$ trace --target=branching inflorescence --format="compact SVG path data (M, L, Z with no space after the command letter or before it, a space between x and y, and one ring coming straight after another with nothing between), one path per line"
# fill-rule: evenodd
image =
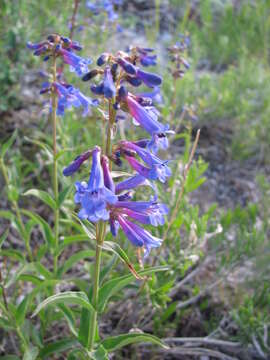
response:
M159 120L160 115L154 104L160 101L161 97L159 88L162 82L162 78L155 74L142 70L140 66L148 67L156 64L156 56L151 48L132 47L126 52L119 51L116 55L104 52L97 60L97 67L89 71L91 60L80 57L74 52L82 50L80 44L68 38L53 33L46 40L36 44L28 43L28 48L34 51L34 55L43 57L44 61L52 61L52 72L51 81L43 84L41 92L50 96L51 112L53 128L53 179L55 203L59 204L58 189L56 118L64 115L66 110L72 107L83 107L83 116L88 115L91 107L96 107L103 116L107 127L106 144L104 149L97 145L76 157L73 162L63 170L63 176L70 176L77 172L83 163L91 159L91 168L89 180L75 183L76 191L74 201L81 206L78 215L81 220L87 220L96 225L96 250L93 287L89 294L92 298L90 320L87 324L88 331L84 345L86 350L93 351L97 329L97 319L99 303L99 284L101 261L101 254L106 232L106 225L110 225L111 234L116 237L120 228L131 243L136 247L144 250L144 257L148 256L152 248L158 248L163 241L159 238L153 236L151 232L145 229L145 225L159 226L165 224L165 217L168 213L167 206L158 202L156 187L153 181L164 183L171 173L167 160L160 159L157 154L160 149L167 149L168 145L167 134L173 133L169 129L169 125L162 124ZM148 133L149 138L131 141L122 139L112 144L112 135L118 121L123 118L124 113L124 118L130 113L134 124L139 126ZM90 87L91 91L97 99L93 99L85 95L72 85L65 82L63 74L63 63L69 65L70 71L76 73L83 81L96 80ZM122 181L115 183L113 179L112 165L119 167L125 162L135 173ZM133 190L141 186L149 186L154 194L148 201L133 201ZM56 206L54 224L55 229L54 270L57 277L58 269L59 208ZM134 94L132 89L136 89L143 84L153 91ZM128 261L128 266L134 276L141 279L132 266ZM57 59L62 65L57 69Z
M144 248L146 257L152 248L160 246L161 241L135 222L145 225L150 224L155 226L164 224L164 217L168 212L167 207L157 201L157 197L145 202L132 201L132 193L129 191L143 185L152 185L151 181L160 180L163 184L172 173L168 165L168 161L161 160L156 154L159 148L164 149L168 147L167 133L171 132L168 125L164 125L158 120L159 114L153 103L158 96L162 80L160 76L142 70L137 64L145 66L154 65L156 61L156 56L152 54L154 49L134 47L127 52L119 52L115 55L104 53L97 60L98 68L92 70L83 76L84 82L99 77L99 81L91 86L91 91L109 104L108 134L110 138L110 129L118 119L118 112L123 111L130 114L136 123L142 127L152 138L135 141L120 141L108 147L104 152L98 147L77 157L63 172L67 177L78 170L83 162L92 156L92 166L88 183L83 181L75 183L76 189L75 202L82 205L78 215L81 219L87 219L92 222L109 221L112 235L117 236L119 226L133 245ZM124 159L137 174L115 185L112 176L110 161L118 166L122 165ZM142 84L154 89L152 92L134 95L128 88L137 87Z

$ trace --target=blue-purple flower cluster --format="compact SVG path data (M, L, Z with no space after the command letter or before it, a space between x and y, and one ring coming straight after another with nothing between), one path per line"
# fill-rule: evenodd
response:
M170 69L170 70L172 74L173 78L177 79L178 78L182 78L187 70L191 67L190 66L189 62L185 59L185 54L187 50L190 45L190 39L187 35L180 34L179 37L179 41L175 44L167 49L169 53L171 62L174 64L174 67Z
M88 66L92 63L92 59L85 59L81 57L74 53L74 51L79 51L82 49L81 45L77 42L72 40L67 37L61 36L57 34L52 34L47 37L47 39L38 43L34 43L28 42L27 47L35 52L32 53L36 56L43 56L43 61L47 61L53 56L57 57L61 57L64 63L70 65L70 71L75 73L79 76L81 76L89 71Z
M114 6L117 5L121 5L123 2L123 0L97 0L95 1L87 1L86 6L94 15L98 15L102 12L106 12L109 21L114 22L118 17L117 13L115 11Z
M171 173L167 160L160 159L157 155L159 149L165 149L169 146L166 134L170 133L169 126L159 122L159 113L154 104L161 100L159 88L162 82L162 78L156 74L144 71L138 65L147 66L156 64L156 56L152 54L152 49L135 47L130 49L129 53L119 52L115 56L104 52L97 60L98 68L92 70L83 77L83 81L98 79L90 88L92 92L113 105L116 119L119 110L129 113L136 123L142 127L151 137L136 141L120 141L113 144L111 154L104 154L100 148L96 147L78 156L63 172L67 177L77 171L83 162L92 157L92 165L88 182L76 182L75 203L80 204L81 208L78 215L82 219L87 219L92 222L109 221L112 236L116 236L120 227L126 236L134 246L143 248L146 257L151 249L161 245L162 240L154 236L148 231L144 229L144 225L160 226L164 224L168 210L167 206L158 202L156 195L148 201L132 201L133 190L140 186L150 186L155 190L154 180L164 183ZM123 160L135 171L134 175L115 184L109 164L110 159L116 166L122 166ZM133 94L132 87L136 88L142 84L154 89L150 92Z
M52 58L60 58L64 63L69 65L71 72L75 72L80 77L89 71L88 66L92 61L89 59L84 59L73 52L83 49L79 43L68 38L57 34L53 34L48 36L46 40L38 43L27 42L27 47L32 50L35 56L43 56L44 61L47 61ZM97 99L92 99L84 95L81 91L70 84L65 83L62 79L62 68L59 68L57 72L57 81L47 82L43 83L40 93L42 94L47 93L51 94L53 92L56 94L58 99L57 104L57 116L63 116L66 109L73 107L83 107L83 116L87 116L90 112L92 106L96 107L99 103Z

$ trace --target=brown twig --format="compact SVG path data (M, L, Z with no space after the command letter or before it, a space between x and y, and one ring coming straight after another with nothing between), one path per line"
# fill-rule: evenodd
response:
M73 13L71 19L71 25L70 29L69 38L72 39L76 25L75 23L76 19L76 16L78 11L78 7L80 0L74 0L73 9Z

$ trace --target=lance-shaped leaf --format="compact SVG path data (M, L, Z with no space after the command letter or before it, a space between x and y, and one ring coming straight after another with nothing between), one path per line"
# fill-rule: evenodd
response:
M53 159L53 152L52 148L45 143L34 139L31 139L25 136L24 139L28 142L29 142L38 146L44 150L48 157L52 162Z
M168 346L167 346L158 338L152 335L141 332L131 332L133 333L129 333L111 337L107 338L101 342L101 345L109 352L111 352L121 348L124 346L131 344L138 343L152 343L160 346L164 348L168 349Z
M8 229L1 235L0 240L0 250L9 233L9 229Z
M71 338L67 338L57 341L52 342L54 343L50 343L47 345L41 350L39 355L41 359L49 359L49 356L53 354L55 356L60 353L71 349L75 347L78 343L77 340L75 340Z
M88 258L94 258L95 256L95 251L93 250L82 250L72 255L64 262L63 266L59 269L58 274L59 278L61 278L65 272L66 272L74 265L72 264L76 264L83 259Z
M108 353L106 349L101 345L99 345L99 347L97 349L92 352L91 353L91 359L96 360L109 360Z
M29 346L24 353L23 360L33 360L37 359L39 352L39 351L38 347Z
M99 292L99 299L98 310L99 312L103 312L107 303L111 296L112 296L117 293L123 288L132 282L134 279L133 275L125 275L127 276L118 277L108 281L102 286ZM166 266L155 266L157 267L153 267L139 271L138 272L139 276L144 276L150 274L154 272L162 271L166 271L170 268Z
M58 250L57 254L60 255L61 253L66 247L75 243L82 242L88 242L89 244L89 238L87 235L81 234L77 234L79 235L74 235L65 237L62 239L60 239L60 244L59 242Z
M52 230L50 226L42 217L37 214L35 214L28 210L23 209L22 211L25 215L29 217L36 222L36 224L40 225L41 228L44 234L45 240L47 241L48 245L53 246L55 241L55 239Z
M10 148L15 140L17 136L17 128L13 133L11 137L1 146L1 158L5 158L4 157L6 153Z
M122 261L126 264L129 269L136 279L143 280L143 279L136 271L134 267L130 261L127 255L123 249L122 249L118 243L109 241L105 241L101 247L102 247L102 249L110 251L117 255L120 259Z
M59 293L51 296L43 301L42 303L38 305L32 316L33 317L37 315L40 311L49 305L64 304L74 304L82 306L82 307L87 309L90 311L94 311L93 307L90 303L85 293L81 292L75 292L69 291L67 292Z
M31 189L27 191L22 195L27 196L31 195L36 197L43 201L43 202L54 210L57 208L57 205L55 201L51 196L50 194L45 191L36 189Z
M83 222L82 220L77 217L77 215L73 215L74 218L79 221L83 229L87 236L91 239L95 239L95 231L93 225L88 221ZM87 223L87 227L86 225Z
M66 198L69 194L73 186L74 185L69 185L60 192L58 198L58 203L59 209L63 203L64 202Z

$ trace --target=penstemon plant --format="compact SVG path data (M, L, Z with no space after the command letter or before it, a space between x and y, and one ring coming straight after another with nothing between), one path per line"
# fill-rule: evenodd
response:
M152 248L158 248L163 241L144 228L148 225L156 226L164 225L168 209L166 205L158 202L157 188L153 182L157 181L164 183L171 173L167 160L160 159L157 154L160 149L166 150L168 146L167 134L173 133L168 126L159 122L159 113L153 104L161 97L159 88L163 79L155 74L142 70L140 66L156 65L156 56L151 48L132 47L126 52L120 51L115 54L103 53L97 60L97 67L89 71L90 59L84 59L73 52L81 50L80 44L68 38L53 33L46 40L39 43L28 43L28 48L34 51L34 55L43 56L43 60L51 62L51 81L44 84L40 93L49 93L52 123L53 153L52 179L54 194L53 202L54 206L53 268L55 277L59 277L58 259L60 246L59 241L59 206L60 200L58 178L57 116L64 116L66 109L83 106L83 116L87 116L92 106L103 116L106 126L104 146L97 145L77 156L63 171L63 176L70 176L77 172L85 161L91 160L90 180L75 183L75 203L79 205L78 219L86 232L92 240L91 226L95 225L95 251L93 280L89 290L61 292L50 296L40 303L34 312L34 316L40 313L50 304L61 306L67 303L82 305L79 331L71 327L77 342L70 341L69 345L72 349L71 356L94 359L100 358L107 359L108 353L126 345L138 342L150 342L165 347L161 340L152 335L140 332L132 332L100 340L99 334L98 319L111 297L134 279L147 281L146 275L167 270L167 266L144 267L142 257L147 258ZM101 265L102 250L110 251L126 264L131 274L104 282ZM129 115L133 118L133 122L147 132L150 138L128 140L122 135L122 139L115 141L115 130L120 120ZM63 67L57 72L57 61L70 65L70 69L85 81L100 79L90 86L92 93L99 99L92 99L64 80ZM120 227L129 242L136 247L140 270L130 262L128 256L117 241L105 241L108 230L115 239ZM134 190L142 186L149 186L154 195L147 201L133 201ZM123 167L125 162L133 171L126 180L114 182L115 172L112 167ZM133 88L138 88L142 83L153 90L146 93L133 93Z

